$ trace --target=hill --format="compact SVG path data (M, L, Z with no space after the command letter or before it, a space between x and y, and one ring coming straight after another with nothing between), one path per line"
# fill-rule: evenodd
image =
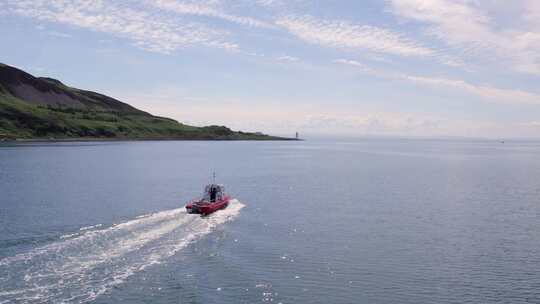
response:
M287 138L274 137L258 133L235 132L224 126L218 126L196 127L183 124L172 119L156 116L138 109L128 104L102 94L70 87L55 79L43 77L35 77L30 74L16 68L0 63L0 140L21 139L53 139L57 140L78 139L175 139L198 140L279 140Z

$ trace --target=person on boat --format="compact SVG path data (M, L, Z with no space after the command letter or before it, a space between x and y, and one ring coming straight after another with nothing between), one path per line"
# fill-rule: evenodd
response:
M215 202L216 198L217 191L216 187L212 186L211 188L210 195L210 200L211 202Z

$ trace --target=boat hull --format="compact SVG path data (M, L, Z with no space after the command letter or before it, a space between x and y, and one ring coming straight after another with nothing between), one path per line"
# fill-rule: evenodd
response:
M195 214L208 215L217 211L223 209L227 207L230 201L230 197L225 197L222 199L214 202L210 202L198 201L189 203L185 206L188 213Z

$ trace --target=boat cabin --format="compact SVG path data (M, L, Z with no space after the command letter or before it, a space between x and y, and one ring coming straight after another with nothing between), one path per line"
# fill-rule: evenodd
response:
M223 199L223 198L225 194L225 190L223 185L214 184L210 184L205 187L205 192L202 200L204 201L211 202L215 202Z

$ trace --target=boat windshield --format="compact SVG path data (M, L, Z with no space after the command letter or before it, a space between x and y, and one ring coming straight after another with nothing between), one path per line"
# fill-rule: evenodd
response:
M203 201L214 202L217 200L221 200L224 194L224 188L222 185L210 184L212 185L208 185L205 187L205 191L203 197Z

